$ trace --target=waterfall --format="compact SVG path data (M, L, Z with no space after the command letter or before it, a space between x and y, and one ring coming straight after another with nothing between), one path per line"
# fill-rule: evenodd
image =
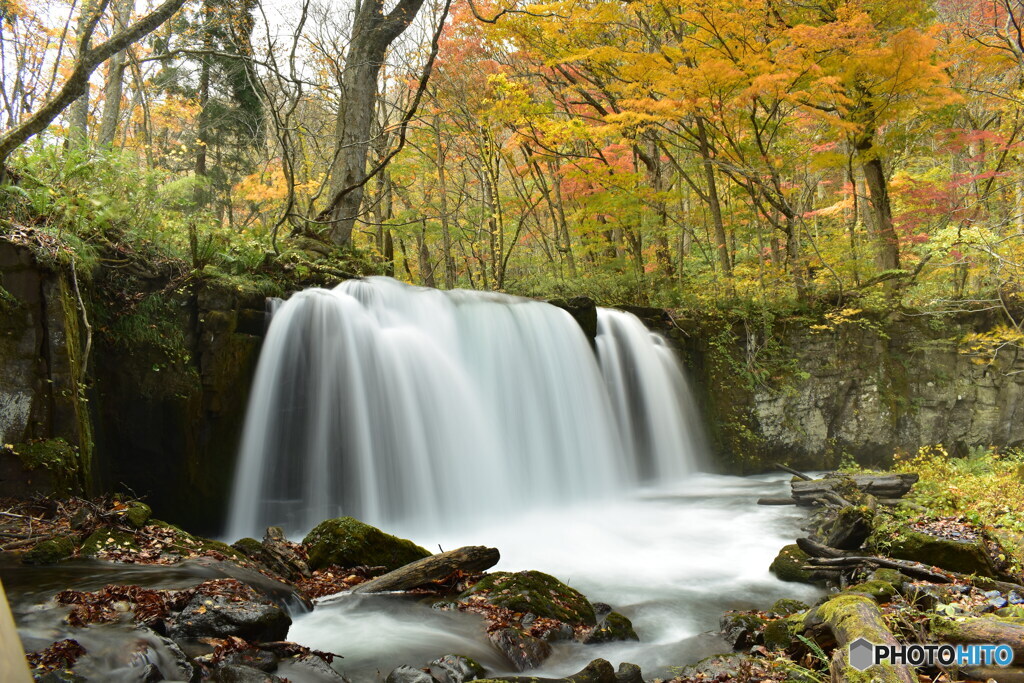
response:
M552 305L505 295L458 290L449 292L408 286L386 277L347 281L332 290L312 289L297 293L275 310L262 350L247 413L228 522L228 536L252 535L273 524L300 534L326 518L349 514L373 524L415 524L429 529L450 521L608 495L638 486L646 480L682 477L694 468L699 448L685 378L670 349L629 313L600 309L596 355L571 315Z

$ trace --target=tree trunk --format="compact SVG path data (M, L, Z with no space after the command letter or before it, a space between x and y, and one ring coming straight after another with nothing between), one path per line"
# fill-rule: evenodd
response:
M336 120L336 152L331 171L329 220L331 241L340 246L350 245L355 222L360 214L366 171L366 162L378 93L379 77L388 47L410 24L422 5L423 0L400 0L389 14L383 15L384 0L364 0L357 5L352 27L352 35L341 79L341 98Z
M895 270L900 268L899 243L893 221L891 205L888 193L888 187L879 153L873 142L873 133L869 132L860 138L856 144L862 167L869 196L869 206L872 213L878 252L876 259L877 268L881 271Z
M114 54L108 62L108 67L104 87L104 101L97 143L102 148L109 148L113 143L116 133L121 111L121 102L123 90L124 73L127 65L127 51L123 50ZM114 10L114 18L116 30L121 30L130 16L132 4L129 0L117 0Z
M455 288L455 265L452 250L448 210L447 193L447 181L445 165L446 157L445 150L442 144L440 118L436 115L434 119L436 151L435 158L438 180L440 217L442 232L442 255L444 266L445 287L449 290Z
M713 225L719 264L725 277L732 277L732 268L729 256L729 246L724 224L715 171L703 118L698 116L697 121L699 152L702 159L705 178L707 185L707 202L712 215Z

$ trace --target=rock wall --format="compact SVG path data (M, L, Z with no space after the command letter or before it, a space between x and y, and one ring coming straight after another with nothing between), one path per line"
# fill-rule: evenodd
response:
M747 472L769 469L775 461L807 469L833 468L847 458L865 465L887 464L895 451L913 452L922 445L940 443L961 455L978 446L1024 446L1024 355L1016 344L1000 347L997 338L980 336L998 329L999 319L985 313L942 318L902 315L881 320L864 318L832 324L803 319L773 324L770 330L747 323L688 321L668 325L662 319L660 328L673 338L690 366L720 459L729 470Z
M160 278L147 284L154 291L133 293L145 297L159 291L165 305L156 313L138 313L133 323L153 331L134 340L108 328L102 307L117 307L81 283L85 306L94 329L87 377L80 377L85 343L80 303L66 268L39 259L31 248L0 239L0 496L59 490L86 493L127 490L145 498L165 516L199 531L214 532L227 502L240 430L264 327L264 296L210 280L163 293ZM76 462L64 463L76 475L71 487L57 455L67 452L64 442L73 446ZM41 449L43 439L52 439L54 447Z

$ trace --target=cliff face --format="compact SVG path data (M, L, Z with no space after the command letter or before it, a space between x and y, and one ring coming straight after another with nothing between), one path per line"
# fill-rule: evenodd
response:
M1024 446L1024 354L1013 344L1002 346L997 320L983 315L972 314L943 319L904 316L882 321L843 322L837 325L782 324L769 335L751 332L751 325L734 325L724 334L698 322L669 330L692 368L716 447L731 470L756 471L779 461L810 469L833 467L847 457L866 465L887 463L895 450L912 452L922 445L940 443L963 454L974 446Z
M41 259L30 247L0 240L0 496L53 492L93 493L128 488L179 522L202 529L221 516L231 482L234 458L264 325L264 297L206 282L164 293L155 281L153 291L134 293L140 301L154 296L159 305L141 306L127 316L112 301L104 301L80 278L80 298L67 267ZM90 320L93 331L88 355L85 320Z

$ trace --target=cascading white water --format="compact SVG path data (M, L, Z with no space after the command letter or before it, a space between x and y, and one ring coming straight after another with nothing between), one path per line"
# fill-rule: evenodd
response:
M681 370L671 352L631 314L600 309L597 359L578 325L567 312L547 304L503 295L458 290L449 292L412 287L385 277L344 282L333 290L312 289L294 295L275 311L263 348L250 401L229 517L228 534L236 539L275 524L302 533L324 519L345 514L373 523L436 528L441 522L604 495L635 486L646 479L678 478L694 468L696 461L691 407Z

